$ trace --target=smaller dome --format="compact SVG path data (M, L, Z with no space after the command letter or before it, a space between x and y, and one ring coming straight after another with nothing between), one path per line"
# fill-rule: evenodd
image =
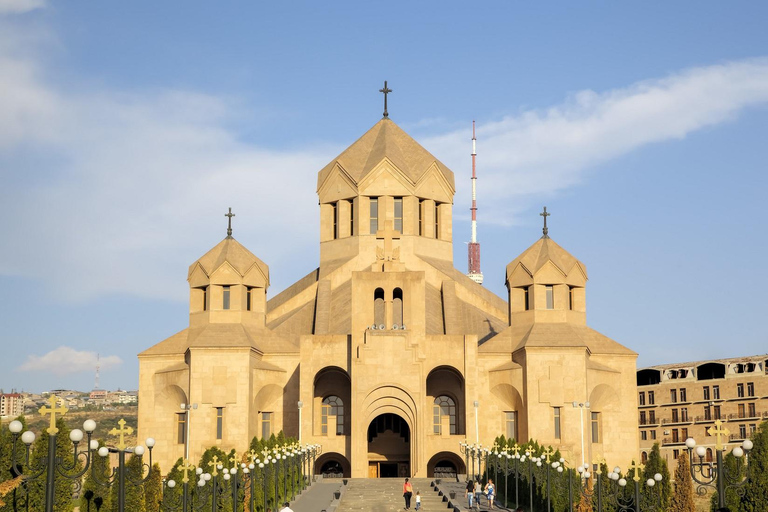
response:
M583 275L583 280L587 280L587 271L585 265L556 243L550 238L546 237L542 237L506 266L506 275L507 281L518 266L522 266L531 277L535 276L549 261L567 278L574 268L578 268Z
M226 262L241 276L245 277L255 266L263 277L265 283L265 287L269 285L269 267L241 244L233 238L227 237L195 262L189 266L188 279L191 278L196 268L199 268L209 277Z

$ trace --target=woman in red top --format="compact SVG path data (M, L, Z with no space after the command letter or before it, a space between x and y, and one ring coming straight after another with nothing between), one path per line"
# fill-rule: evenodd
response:
M405 481L403 487L403 496L405 500L405 510L410 510L410 502L412 495L412 486L410 482L409 483L409 478L405 478Z

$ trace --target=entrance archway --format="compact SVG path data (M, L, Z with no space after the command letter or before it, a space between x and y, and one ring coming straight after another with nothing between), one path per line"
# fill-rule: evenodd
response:
M411 432L407 422L397 414L385 413L379 415L372 420L368 427L367 435L368 455L368 476L371 478L410 477Z
M458 474L465 474L466 472L463 459L458 455L452 452L439 452L430 459L427 465L427 476L431 478L457 479Z

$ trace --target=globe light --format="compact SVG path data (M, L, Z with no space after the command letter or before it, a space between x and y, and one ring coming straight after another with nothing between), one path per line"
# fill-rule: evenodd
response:
M584 466L581 465L577 467L577 472L579 473L583 473L584 469Z
M687 448L691 449L695 447L696 445L696 441L691 437L690 437L686 439L685 444Z
M195 471L197 475L201 475L203 473L203 469L199 467L198 466Z
M89 446L90 450L98 450L99 446L99 442L96 440L91 440Z
M743 441L742 446L743 449L748 452L749 451L753 449L753 443L751 440L747 439Z
M155 439L150 437L151 438L147 438L145 442L146 446L151 449L152 448L155 446Z
M230 480L230 474L226 473L224 475L224 480Z
M74 429L70 432L69 436L71 441L75 443L80 443L78 442L82 441L84 435L82 431L78 429Z
M229 474L229 469L227 468L223 468L222 472L226 475Z
M230 470L230 473L234 475L235 474L237 473L237 469L238 468L234 467Z
M206 481L204 479L200 479L197 484L199 487L203 487L205 485Z
M246 468L243 468L243 473L245 474L249 474L250 470L247 466Z
M103 446L99 448L98 451L99 456L104 457L108 456L109 454L109 450L107 447Z
M541 467L542 465L541 461L537 461L536 463L537 467Z
M31 445L34 441L36 436L35 436L34 432L30 431L26 431L21 435L21 439L23 443L27 445Z
M653 487L655 484L656 483L654 479L653 478L649 478L646 482L647 486L649 487Z
M706 454L706 448L702 446L700 446L696 448L696 452L699 457L704 457Z
M145 454L145 450L144 446L139 445L134 448L134 454L138 456L143 456L144 452Z
M662 474L658 473L657 472L654 476L654 480L658 482L661 482L663 478Z
M621 473L621 468L618 466L617 466L613 468L613 472L619 474Z
M626 486L627 482L627 480L623 478L621 478L618 482L621 487L622 487Z
M91 419L87 419L83 424L83 430L86 432L90 433L94 432L96 427L96 423L95 421Z
M744 454L744 450L740 447L735 447L732 451L733 456L737 458L741 458Z
M204 472L203 477L205 480L206 481L210 481L212 477L210 473L205 473Z
M558 466L557 469L558 472L561 473L563 472L563 468L562 466Z
M259 463L259 468L262 469L264 468L264 463Z
M589 471L585 471L583 474L584 478L589 479L591 475L591 473Z
M23 427L23 425L20 421L16 420L13 421L9 423L9 429L12 433L17 434L22 431Z

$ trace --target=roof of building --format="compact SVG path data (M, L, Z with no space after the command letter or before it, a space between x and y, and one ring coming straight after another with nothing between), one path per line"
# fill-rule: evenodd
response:
M383 118L351 145L322 169L318 174L318 189L337 163L354 182L358 183L386 157L407 176L412 183L416 183L433 164L437 166L451 186L455 188L453 172L412 138L395 123L388 118Z
M764 354L762 355L756 355L739 357L715 359L708 359L697 361L677 363L671 363L638 368L638 371L653 369L654 370L659 370L685 368L694 367L709 363L720 363L725 364L729 363L750 362L755 362L768 361L768 354Z
M588 349L591 354L638 355L635 352L602 334L587 326L563 322L538 322L526 324L518 324L507 327L480 347L480 352L514 352L523 348L542 347L556 347L561 348L574 347Z
M579 260L573 256L550 238L543 237L538 240L511 262L507 266L507 278L520 263L531 276L535 274L550 261L566 276L575 266L583 272L585 280L588 276L586 266Z
M190 265L188 275L191 276L195 268L199 265L205 273L209 276L226 262L230 264L242 277L254 266L257 266L263 274L268 284L269 281L269 269L266 264L233 238L227 237L200 258Z

